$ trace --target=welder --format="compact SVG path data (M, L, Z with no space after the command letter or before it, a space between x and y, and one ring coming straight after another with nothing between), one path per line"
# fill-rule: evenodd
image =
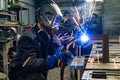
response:
M17 44L17 53L13 59L9 64L9 72L8 77L9 75L9 80L47 80L47 76L48 70L52 69L61 65L65 67L67 65L70 55L64 54L61 53L61 42L59 38L57 37L56 32L59 28L60 24L62 20L63 19L62 14L59 7L58 7L56 3L52 2L45 4L41 6L36 11L36 24L30 29L23 32L20 37Z

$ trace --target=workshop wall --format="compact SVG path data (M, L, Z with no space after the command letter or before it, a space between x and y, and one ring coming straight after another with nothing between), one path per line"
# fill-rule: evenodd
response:
M120 12L120 0L104 0L103 16L103 31L105 34L109 34L110 38L118 38L118 37L120 34L120 14L119 16Z
M25 24L34 24L35 21L35 3L34 3L34 0L19 0L19 3L20 5L29 9L29 15L28 15L28 11L27 10L22 11L22 15L24 15L22 16L22 22L24 22ZM28 21L28 17L29 17L29 21ZM21 20L21 17L20 17L20 20ZM21 12L20 12L21 13ZM21 14L20 15L21 15Z

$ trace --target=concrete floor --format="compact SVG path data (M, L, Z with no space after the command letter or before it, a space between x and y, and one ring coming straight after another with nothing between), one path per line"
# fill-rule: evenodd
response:
M57 68L50 70L48 74L48 80L60 80L60 68ZM64 75L65 73L64 78L66 80L70 80L70 70L68 66L65 68L65 70Z

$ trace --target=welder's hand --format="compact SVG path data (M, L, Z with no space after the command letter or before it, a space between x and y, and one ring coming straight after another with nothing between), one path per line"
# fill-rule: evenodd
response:
M61 47L60 47L56 49L54 53L54 55L48 56L47 59L47 64L48 70L58 66L58 60L61 53Z
M52 50L53 48L53 54L57 57L58 57L61 51L62 47L61 41L56 34L55 36L54 34L52 42L53 42L53 43L52 47L53 46Z
M53 68L58 66L58 58L57 60L56 56L48 56L47 59L47 64L46 62L47 66L47 70L52 69L53 69Z
M61 68L65 68L68 64L69 65L74 56L73 55L70 51L66 51L62 52L59 56L58 62L58 66Z
M54 55L58 60L60 53L61 55L61 47L58 47L55 51Z
M53 35L53 43L59 46L63 45L61 44L61 40L60 40L59 36L55 35Z

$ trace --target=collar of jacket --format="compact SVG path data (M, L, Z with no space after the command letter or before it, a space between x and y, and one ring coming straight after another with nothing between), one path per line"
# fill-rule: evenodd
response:
M35 32L39 41L41 42L41 41L45 43L47 42L45 41L50 41L50 40L46 33L42 31L39 32L40 29L39 29L37 25L33 26L33 29Z

